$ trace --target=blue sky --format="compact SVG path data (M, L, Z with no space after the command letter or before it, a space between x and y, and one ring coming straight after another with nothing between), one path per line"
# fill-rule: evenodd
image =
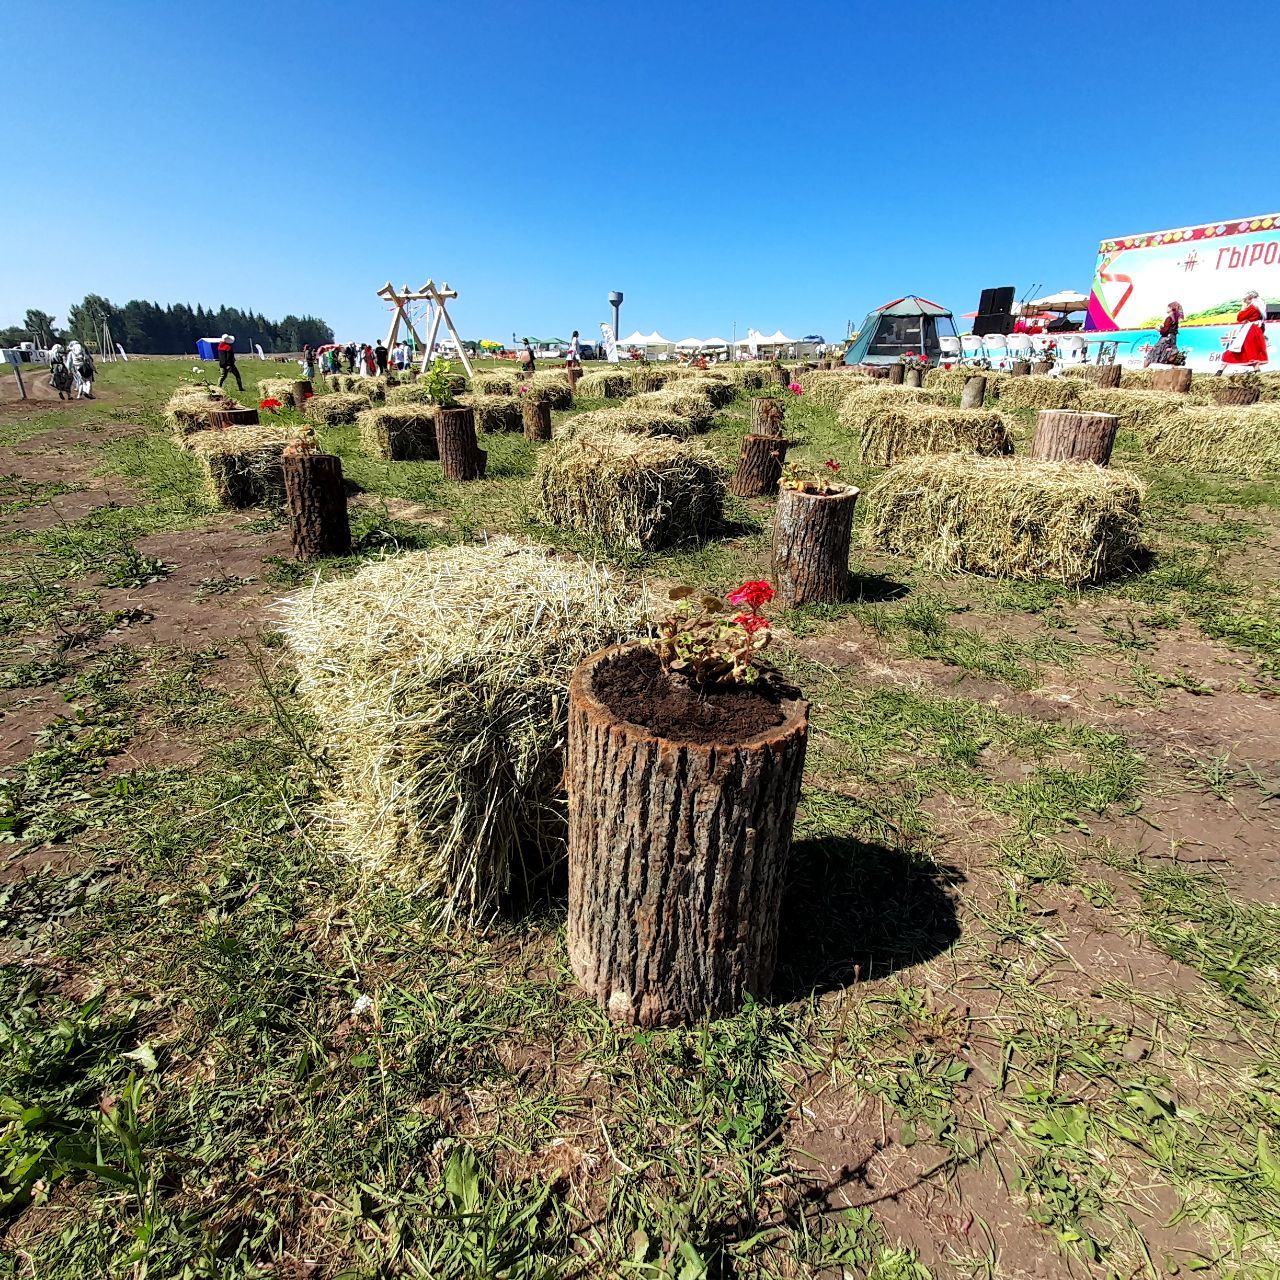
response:
M135 297L323 315L343 338L370 339L387 324L378 285L446 278L461 291L454 315L466 338L596 331L609 289L624 290L623 325L679 337L764 328L839 337L874 304L913 291L969 312L984 285L1087 289L1100 238L1276 210L1280 203L1280 149L1266 131L1265 68L1253 55L1274 43L1274 8L1245 1L1222 20L1204 4L1081 5L661 4L159 4L60 4L57 19L9 26L0 40L0 75L13 128L35 127L27 146L9 151L0 201L0 326L32 305L58 314L91 290L120 303Z

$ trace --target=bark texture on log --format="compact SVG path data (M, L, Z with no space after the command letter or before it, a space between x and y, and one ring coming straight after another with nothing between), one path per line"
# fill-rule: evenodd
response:
M566 372L571 390L576 396L576 387L582 375L582 368L578 365L570 364L566 366Z
M566 777L569 819L568 955L577 983L617 1021L649 1027L730 1014L747 995L766 996L775 968L781 898L807 743L808 704L799 699L783 700L784 723L745 743L706 745L667 740L640 726L618 720L593 694L593 671L620 651L608 649L583 661L570 684Z
M1122 373L1122 367L1116 364L1100 366L1097 377L1097 385L1102 388L1112 389L1120 387Z
M860 367L868 376L879 379L894 381L893 368L902 368L899 366L873 365ZM896 379L900 382L901 378Z
M792 379L789 370L781 366L773 366L772 371L774 379L779 387L784 388L788 388Z
M1023 360L1017 360L1012 363L1010 373L1016 376L1025 376L1030 374L1031 370L1030 362Z
M473 410L466 408L440 409L436 424L437 446L445 478L458 481L469 481L481 478L485 475L487 452L478 448Z
M549 402L525 399L522 404L522 413L524 436L531 441L547 441L552 439L552 410Z
M1239 406L1255 404L1259 399L1260 393L1258 386L1234 385L1229 381L1223 378L1223 385L1214 388L1214 398L1217 404L1227 406Z
M1105 466L1109 463L1118 424L1117 415L1052 409L1039 411L1030 455L1037 459L1090 461Z
M749 434L743 438L736 470L729 486L731 492L740 497L764 496L776 492L790 442L778 436Z
M1045 360L1032 362L1031 371L1034 374L1044 375L1050 373L1053 367L1053 360Z
M762 435L781 436L783 432L784 407L782 400L772 397L762 397L751 400L751 435Z
M904 379L904 386L908 387L919 388L923 386L924 369L920 367L907 369Z
M297 379L291 391L291 400L294 408L300 410L304 409L306 401L313 393L314 389L311 381L307 379Z
M896 385L903 385L906 372L905 366L899 363L888 366L889 371L887 376L890 383Z
M1154 389L1180 393L1190 392L1192 372L1189 368L1183 367L1178 368L1160 369L1153 371L1152 385Z
M285 454L282 458L283 479L290 523L293 550L296 559L309 560L325 556L348 555L352 549L346 494L340 459L332 455L319 453Z
M209 423L211 429L223 429L235 427L240 427L260 424L259 412L256 408L244 407L233 407L210 410Z
M849 556L853 515L859 491L856 487L829 494L812 494L784 487L780 492L774 523L772 550L772 575L781 604L786 607L807 603L842 603L849 597Z
M971 375L967 379L962 390L960 407L965 409L982 408L985 403L987 380L984 375Z

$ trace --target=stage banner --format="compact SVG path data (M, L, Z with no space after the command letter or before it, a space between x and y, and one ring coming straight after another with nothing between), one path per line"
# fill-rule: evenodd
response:
M1100 247L1086 320L1086 329L1100 331L1158 328L1171 301L1178 301L1185 311L1182 327L1233 324L1245 293L1252 289L1273 305L1280 303L1280 214L1276 214L1102 241Z
M619 355L617 347L616 337L611 325L601 322L600 326L603 344L605 348L607 361L615 364L619 363Z

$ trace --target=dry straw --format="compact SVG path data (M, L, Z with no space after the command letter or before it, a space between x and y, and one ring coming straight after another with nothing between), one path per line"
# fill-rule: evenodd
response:
M716 457L699 446L666 437L656 437L620 432L587 432L556 441L541 454L533 482L544 517L554 525L593 535L612 545L644 550L672 545L707 533L721 519L725 485Z
M969 378L980 375L986 379L986 394L989 399L995 399L999 397L1001 385L1010 380L1011 375L999 370L956 366L949 369L931 368L926 373L924 381L926 389L940 391L955 396L960 396Z
M536 401L549 403L553 410L566 409L573 406L573 393L566 373L559 371L543 371L535 374L530 382L523 383L528 389L525 394Z
M1079 380L1041 375L1010 376L999 383L997 398L1002 409L1048 409L1052 408L1075 409L1079 404L1081 388Z
M689 419L668 408L644 406L633 400L616 406L569 416L556 429L556 438L565 440L584 435L606 435L618 432L649 436L668 436L686 440L693 432L693 425Z
M289 378L268 378L257 381L260 400L273 399L279 400L284 406L290 406L297 383L297 379Z
M950 406L952 398L942 392L896 386L878 381L865 380L853 389L846 392L836 410L837 423L860 437L882 412L907 407L930 406Z
M720 370L732 384L744 390L759 389L769 385L777 385L777 380L771 366L754 362L731 362Z
M398 404L367 408L357 418L362 448L368 456L393 461L421 461L438 459L436 416L438 412L435 406L407 404Z
M318 397L313 397L306 402L305 412L308 417L320 423L331 425L351 423L355 421L360 413L370 407L370 401L363 396L335 393Z
M481 925L564 855L565 819L561 788L569 674L582 658L644 628L645 600L621 575L607 568L499 538L484 545L411 553L368 565L350 578L320 583L284 603L282 628L298 669L298 688L323 730L334 781L324 811L365 882L393 881L432 902L445 923Z
M705 391L694 386L691 381L666 388L660 391L640 394L632 402L635 407L673 413L686 419L694 432L703 431L711 426L716 410L710 395Z
M1163 391L1134 389L1128 390L1096 387L1085 383L1081 388L1079 408L1085 411L1111 414L1117 417L1122 428L1146 432L1153 429L1185 408L1185 397Z
M868 465L886 466L914 455L963 452L985 455L1001 455L1013 452L1013 443L1006 423L999 413L987 410L908 404L883 408L867 421L860 434L861 461Z
M869 537L873 545L890 552L912 556L928 569L975 572L997 576L1075 585L1104 579L1124 570L1140 549L1142 484L1129 474L1087 463L985 458L964 454L913 457L888 471L867 495L872 509Z
M176 389L165 405L165 423L180 436L210 428L210 414L216 410L235 406L235 402L214 387L185 385Z
M424 383L401 384L387 389L386 404L424 404L432 402L431 392Z
M1259 402L1248 406L1186 406L1166 418L1142 439L1151 461L1175 464L1202 471L1253 478L1280 471L1280 403Z
M805 403L835 410L851 390L866 386L871 381L865 374L851 369L835 370L811 370L798 374L796 381L801 387Z
M521 431L523 425L521 400L517 396L493 394L467 394L459 398L460 405L473 409L477 430L493 433Z
M631 379L626 375L616 372L591 372L583 375L577 386L577 397L588 399L621 399L633 393Z
M514 372L503 370L478 370L472 381L472 389L476 394L487 395L515 395L519 382L517 376Z
M283 479L281 459L285 447L296 434L261 425L198 432L187 437L184 445L200 458L211 497L220 507L241 508L275 505L283 501Z
M695 371L695 375L677 384L675 389L679 391L699 391L708 396L715 410L724 407L734 399L738 389L721 375Z

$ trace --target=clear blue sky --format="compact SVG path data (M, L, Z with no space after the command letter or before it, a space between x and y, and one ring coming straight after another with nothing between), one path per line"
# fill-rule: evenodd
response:
M0 326L34 305L59 316L90 290L122 303L132 297L323 315L342 338L371 339L387 322L374 291L381 283L447 279L461 291L455 316L465 338L596 331L610 288L624 290L623 328L661 329L669 339L759 328L840 336L874 304L913 291L969 312L986 284L1087 289L1100 238L1271 211L1280 205L1280 149L1271 133L1265 52L1276 43L1275 6L1244 2L1225 9L1179 0L1134 4L923 5L712 3L662 4L146 3L62 3L55 14L11 4L0 42L0 75L12 137L34 128L24 147L10 146L0 187Z

